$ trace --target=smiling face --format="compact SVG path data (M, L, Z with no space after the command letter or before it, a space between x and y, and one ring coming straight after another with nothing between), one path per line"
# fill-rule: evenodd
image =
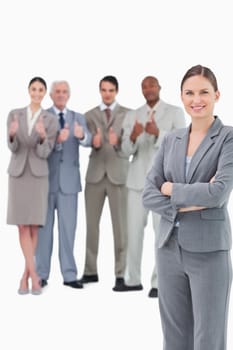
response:
M28 89L31 100L31 103L35 105L40 105L46 93L46 88L41 82L37 81L35 81L30 85Z
M106 81L102 81L100 85L100 92L102 100L105 105L109 106L115 101L117 93L118 93L116 86L110 82Z
M159 99L160 89L161 89L157 79L153 77L146 77L142 82L142 92L146 100L148 105L152 107L157 103Z
M210 80L201 75L195 75L186 79L183 84L181 92L181 98L185 108L186 112L193 118L212 118L213 116L215 103L219 100L220 94L218 90L216 92Z
M67 83L63 81L64 82L58 82L54 83L52 89L50 93L50 96L54 104L58 109L62 111L65 108L70 96L70 91L69 87Z

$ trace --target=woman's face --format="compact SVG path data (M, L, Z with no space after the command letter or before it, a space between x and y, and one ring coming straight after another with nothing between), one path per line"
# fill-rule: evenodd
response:
M220 95L219 91L215 91L212 85L208 79L200 75L196 75L187 79L184 83L182 89L181 94L181 98L185 109L188 114L193 118L206 118L213 117L214 109L215 102L217 102Z
M29 90L29 94L31 98L31 102L35 104L40 104L44 97L46 93L46 89L44 85L38 81L35 81L35 82L31 84L28 90Z

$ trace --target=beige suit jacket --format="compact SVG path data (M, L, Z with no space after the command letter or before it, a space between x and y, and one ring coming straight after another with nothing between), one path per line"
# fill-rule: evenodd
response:
M104 111L101 111L100 107L98 106L87 112L85 115L88 127L93 136L97 133L97 128L100 128L103 142L101 147L98 149L92 148L86 175L86 183L97 183L102 180L106 174L108 178L113 184L125 184L128 170L128 156L124 155L121 150L121 146L122 124L126 114L129 109L121 106L118 103L112 112L110 120L107 122L106 116ZM108 133L111 126L119 138L119 143L117 147L110 146L108 139Z
M53 149L58 129L58 123L55 117L43 109L38 117L42 116L46 132L46 137L43 143L41 145L39 135L36 131L34 126L30 135L28 135L27 116L27 108L16 109L11 111L8 116L7 125L7 134L8 146L12 153L8 170L9 175L16 177L20 176L23 172L28 158L29 166L34 176L48 176L48 169L47 158ZM12 143L9 136L9 129L11 121L13 120L16 115L19 123L19 127Z

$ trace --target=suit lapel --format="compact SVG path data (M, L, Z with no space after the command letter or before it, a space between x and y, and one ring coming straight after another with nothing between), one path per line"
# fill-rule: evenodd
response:
M162 119L163 119L166 114L167 105L164 101L160 100L159 103L159 104L156 109L155 115L155 119L156 123L160 121Z
M19 121L21 125L21 132L23 137L28 144L28 131L27 114L27 108L25 108L21 110L19 116Z
M223 125L220 120L216 118L216 119L208 131L205 137L199 146L192 158L187 176L187 183L190 183L197 167L205 155L215 142L215 138L219 133Z

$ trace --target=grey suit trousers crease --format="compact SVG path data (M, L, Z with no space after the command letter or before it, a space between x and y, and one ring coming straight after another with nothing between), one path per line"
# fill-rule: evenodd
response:
M95 184L90 183L86 183L85 192L86 215L88 219L86 222L87 227L86 236L86 255L84 273L88 275L98 274L97 259L99 243L99 227L101 215L106 197L108 197L111 216L114 241L115 267L115 273L116 277L122 277L124 276L126 261L126 187L123 185L116 185L110 182L106 175L101 181ZM110 231L107 227L106 230Z
M55 209L57 209L58 225L59 255L60 268L64 281L69 282L77 279L77 269L73 251L74 247L76 223L77 219L77 212L78 198L77 194L64 194L60 191L49 194L49 199L46 225L40 229L37 249L36 253L37 271L40 277L47 280L49 277L51 266L51 259L53 243L53 234L55 215ZM43 238L39 236L43 234Z
M150 212L152 216L152 220L154 235L155 239L158 233L160 216L144 208L142 204L142 191L136 191L128 188L127 205L128 206L127 211L128 216L127 219L127 232L128 236L127 253L127 260L125 277L126 283L129 286L141 284L141 271L142 259L144 236L144 232L146 228ZM151 287L157 288L157 269L156 264L154 258L154 265L152 274L151 279ZM155 249L155 243L154 245L154 251Z
M226 346L227 332L226 328L229 299L232 277L232 269L230 256L230 252L226 250L202 253L190 252L185 250L179 245L178 232L178 228L174 228L171 236L165 246L157 250L158 285L159 293L159 303L162 326L164 333L164 350L225 350Z

